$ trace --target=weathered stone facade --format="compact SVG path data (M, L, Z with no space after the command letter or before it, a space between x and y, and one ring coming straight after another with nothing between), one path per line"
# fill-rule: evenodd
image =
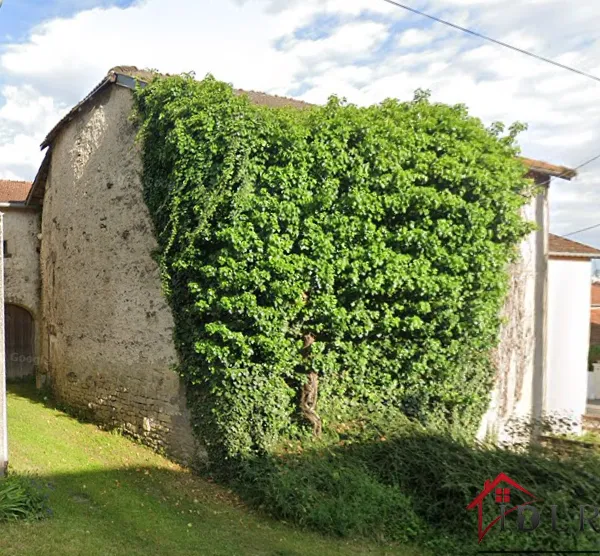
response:
M7 379L20 379L34 374L39 362L39 321L40 279L39 258L40 242L38 238L40 231L40 216L36 207L28 207L15 203L0 207L4 221L5 256L4 260L5 296L5 303L25 309L29 314L32 322L30 327L16 329L7 321L6 365L7 365ZM11 338L13 334L22 335L28 333L29 338ZM14 311L7 310L7 319L11 317Z
M5 299L6 303L16 304L28 310L36 320L39 314L40 284L39 271L39 256L40 242L38 238L40 231L40 220L38 210L33 207L14 207L8 206L0 208L4 216L4 239L6 243L5 264Z
M84 410L99 422L120 427L130 434L188 464L198 455L189 421L184 388L173 368L177 360L172 338L173 321L170 309L162 294L159 270L151 255L156 247L151 221L142 196L140 155L135 140L136 130L130 121L132 106L132 91L113 85L95 97L77 117L67 124L53 142L43 201L41 260L42 293L41 312L42 348L41 371L46 374L57 397L70 406Z

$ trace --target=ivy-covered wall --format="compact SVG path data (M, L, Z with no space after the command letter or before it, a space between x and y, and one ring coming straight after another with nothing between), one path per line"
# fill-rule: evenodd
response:
M423 421L444 420L475 431L488 403L494 373L490 354L497 341L508 266L529 228L520 215L533 190L516 156L516 126L505 136L501 125L487 129L462 106L433 105L422 91L410 102L389 101L362 109L332 98L327 105L306 110L258 107L212 77L198 83L190 75L156 79L137 94L137 115L141 125L144 195L155 225L163 283L175 320L175 341L195 423L211 449L232 457L272 450L282 438L327 433L333 424L396 409Z

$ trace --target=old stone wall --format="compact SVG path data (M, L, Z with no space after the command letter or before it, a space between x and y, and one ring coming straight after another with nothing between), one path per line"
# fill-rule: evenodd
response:
M173 321L170 309L162 294L158 266L151 256L156 247L151 221L142 197L140 149L135 142L136 130L131 122L132 94L130 90L113 85L101 94L68 125L54 142L43 207L41 258L42 292L42 369L59 399L73 407L85 410L97 421L122 428L128 433L186 463L200 455L192 435L183 386L173 368L177 360L172 338Z
M7 356L6 369L8 379L19 379L33 375L39 363L40 343L39 317L40 309L40 278L39 255L40 243L38 237L40 230L39 211L34 207L14 207L8 206L0 209L3 214L4 224L5 258L4 257L5 299L6 304L15 305L29 312L31 325L26 328L10 323L9 319L14 317L14 311L7 311L6 330L6 352Z
M6 243L5 262L5 302L18 305L26 309L37 319L39 312L40 283L39 254L40 243L38 237L40 231L39 214L35 208L24 208L2 207L0 211L4 214L4 239Z

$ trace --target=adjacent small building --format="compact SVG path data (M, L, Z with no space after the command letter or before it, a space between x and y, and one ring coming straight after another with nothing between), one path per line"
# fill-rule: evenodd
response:
M592 260L600 258L600 250L550 233L549 239L548 314L547 384L545 395L545 409L548 414L573 420L576 424L575 429L579 428L583 416L586 412L587 399L595 394L588 391L589 383L588 359L590 340L590 325Z
M6 331L6 373L9 380L20 379L34 374L39 355L40 273L39 268L40 239L40 214L37 206L25 202L31 190L31 182L22 181L0 180L0 210L3 214L4 226L5 323Z
M590 349L588 363L588 369L590 372L588 376L588 401L600 401L600 282L598 278L594 278L591 287L590 333Z
M600 346L600 282L597 278L593 278L591 288L591 301L590 324L590 346Z

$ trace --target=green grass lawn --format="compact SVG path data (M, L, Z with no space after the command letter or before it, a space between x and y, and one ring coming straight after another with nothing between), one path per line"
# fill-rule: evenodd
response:
M116 434L103 431L92 425L83 424L45 403L30 386L16 385L10 388L8 407L10 441L10 469L13 473L37 475L48 485L53 516L48 520L32 523L21 522L1 525L0 548L1 555L127 555L280 555L381 554L418 555L416 551L390 546L375 546L321 537L270 520L248 510L228 491L192 474L151 451Z

